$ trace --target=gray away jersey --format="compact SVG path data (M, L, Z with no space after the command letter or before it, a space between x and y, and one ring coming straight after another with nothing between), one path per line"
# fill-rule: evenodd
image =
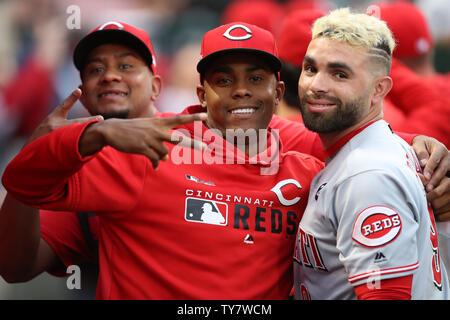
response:
M294 256L294 274L295 298L300 299L356 299L353 286L365 284L371 288L379 288L379 280L413 274L412 291L412 299L449 299L449 285L446 271L441 269L436 228L433 215L427 204L426 195L417 173L420 168L414 153L408 144L392 133L386 122L381 120L370 125L345 144L327 163L325 168L313 180L306 210L299 225Z

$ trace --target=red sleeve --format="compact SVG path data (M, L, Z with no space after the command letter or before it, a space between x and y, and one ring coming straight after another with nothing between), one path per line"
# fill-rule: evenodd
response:
M284 152L291 151L295 151L311 155L321 160L324 160L326 156L323 150L320 138L317 133L311 131L306 128L303 123L284 119L274 115L269 125L273 129L278 129Z
M76 265L88 261L92 261L96 258L86 241L80 225L77 213L71 212L40 210L41 236L52 248L65 266ZM98 239L98 217L93 217L89 219L90 230L94 239ZM65 269L60 272L52 272L53 275L60 276L67 276Z
M414 134L399 132L395 132L395 134L396 134L404 140L410 145L412 145L412 142L414 138L415 137L419 134Z
M409 275L402 277L381 280L380 283L379 288L371 289L365 284L360 285L355 287L355 292L357 296L358 300L411 300L411 291L412 285L413 275Z
M395 124L392 129L396 131L401 131L407 133L414 133L434 137L448 146L450 142L450 100L446 97L446 93L439 92L438 88L417 75L397 60L393 59L391 74L394 84L388 96L391 102L405 114L405 120Z
M106 147L96 154L88 157L81 158L78 149L79 137L90 122L62 127L49 134L41 137L29 144L10 162L3 175L2 182L6 189L19 200L33 206L50 210L81 211L94 212L98 214L102 212L115 212L133 207L141 194L149 160L144 156L122 153L110 147Z

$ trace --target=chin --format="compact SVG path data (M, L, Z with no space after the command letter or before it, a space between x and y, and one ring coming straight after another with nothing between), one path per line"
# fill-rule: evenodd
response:
M108 119L115 118L122 119L126 119L129 117L130 111L128 110L120 110L122 111L104 112L100 113L100 115L102 115L105 120Z

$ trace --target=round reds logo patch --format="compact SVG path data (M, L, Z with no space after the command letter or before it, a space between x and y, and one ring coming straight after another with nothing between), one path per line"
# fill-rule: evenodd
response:
M365 209L358 215L354 224L352 235L352 238L359 244L363 246L373 248L383 246L393 241L401 232L402 225L400 217L396 211L388 207L382 206L374 206Z

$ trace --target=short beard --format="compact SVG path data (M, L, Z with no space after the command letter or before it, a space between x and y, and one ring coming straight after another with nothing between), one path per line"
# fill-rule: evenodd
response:
M300 97L300 105L303 121L306 127L310 130L319 133L329 133L342 131L359 122L361 118L361 106L365 100L365 96L362 96L354 100L344 103L340 99L321 96L310 96L304 95ZM327 113L311 113L306 106L306 101L311 98L318 99L325 98L337 106L331 111Z
M116 112L108 113L103 113L99 114L106 120L107 119L115 118L122 119L128 119L130 111L128 110L125 110Z

